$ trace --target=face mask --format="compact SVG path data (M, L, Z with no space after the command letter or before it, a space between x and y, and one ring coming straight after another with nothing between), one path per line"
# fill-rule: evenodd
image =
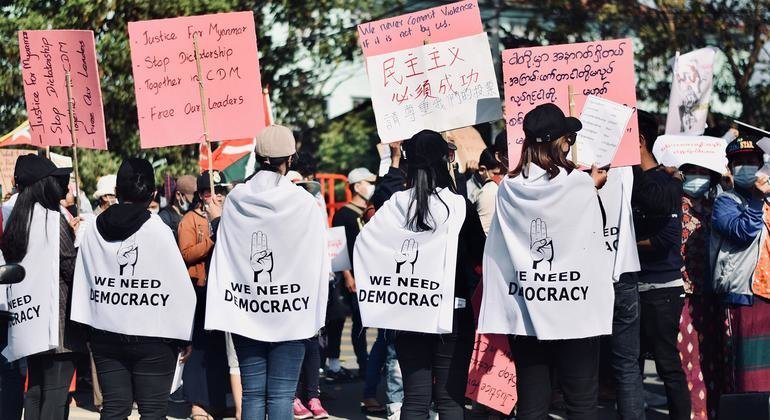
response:
M733 174L733 178L735 185L741 188L746 189L750 189L756 180L756 172L758 171L759 167L755 165L739 165L734 167Z
M362 195L363 198L368 201L371 199L375 190L375 186L371 184L365 185L365 189Z
M190 203L185 200L185 201L179 204L179 207L182 212L186 212L189 210L190 204Z
M167 205L167 198L166 200L165 196L161 196L163 197L160 197L160 206L161 208L165 208Z
M710 187L710 177L707 175L687 175L683 184L683 189L686 194L691 197L698 198L703 197L708 191Z

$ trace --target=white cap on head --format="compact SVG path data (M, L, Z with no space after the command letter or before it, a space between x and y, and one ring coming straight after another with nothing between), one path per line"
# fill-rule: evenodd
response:
M296 153L296 142L292 131L286 127L278 125L272 125L265 128L259 135L256 140L255 153L259 156L266 158L276 158L292 156Z
M113 174L100 177L97 182L97 190L93 193L93 198L98 200L100 198L105 195L116 195L116 175Z
M366 168L360 167L362 168L356 168L351 171L348 175L348 184L354 184L362 181L375 182L378 177L372 173Z

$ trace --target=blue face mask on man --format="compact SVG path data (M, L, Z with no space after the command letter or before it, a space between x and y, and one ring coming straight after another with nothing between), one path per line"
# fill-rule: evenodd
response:
M683 183L683 187L684 193L691 197L696 198L700 198L706 195L710 188L710 176L701 174L695 174L693 175L686 175L685 179Z
M745 190L750 190L757 178L756 173L759 169L759 166L755 165L736 165L733 170L733 181L736 186Z

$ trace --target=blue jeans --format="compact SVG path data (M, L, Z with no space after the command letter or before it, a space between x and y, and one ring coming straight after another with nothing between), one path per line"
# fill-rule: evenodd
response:
M233 334L233 342L238 358L241 374L241 380L243 389L242 410L242 420L264 420L269 416L270 420L293 420L293 402L305 351L305 345L304 340L299 340L271 343L258 341Z
M377 387L380 381L380 374L386 360L388 342L388 338L385 329L378 329L377 337L368 355L367 366L363 396L366 399L376 397Z
M616 390L617 410L621 420L643 420L645 416L642 377L639 364L640 348L640 316L638 287L636 282L621 282L614 283L615 296L612 335L610 339L611 345L611 355L610 359Z
M400 366L398 363L393 336L394 331L387 331L386 333L389 338L386 350L387 355L385 364L386 372L386 402L389 417L393 415L400 410L403 403L403 384Z

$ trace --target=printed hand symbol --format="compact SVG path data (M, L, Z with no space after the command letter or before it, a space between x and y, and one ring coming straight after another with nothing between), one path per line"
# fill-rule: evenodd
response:
M267 237L263 232L259 231L252 234L250 263L251 267L254 272L254 281L258 283L259 275L263 272L267 272L270 283L272 281L273 259L272 250L268 249Z
M131 266L131 272L125 274L133 276L138 257L138 247L136 243L135 237L132 237L123 241L117 252L117 261L120 267L120 276L124 275L124 271L127 266Z
M538 264L543 261L548 261L550 270L554 256L552 239L548 237L546 224L543 220L538 218L531 222L531 232L530 230L531 240L530 253L533 260L533 269L537 269Z
M401 273L401 268L404 263L410 263L411 267L412 274L414 274L414 265L417 259L419 254L418 247L418 243L413 239L406 239L403 243L400 251L396 251L394 257L397 264L396 267L396 273Z

